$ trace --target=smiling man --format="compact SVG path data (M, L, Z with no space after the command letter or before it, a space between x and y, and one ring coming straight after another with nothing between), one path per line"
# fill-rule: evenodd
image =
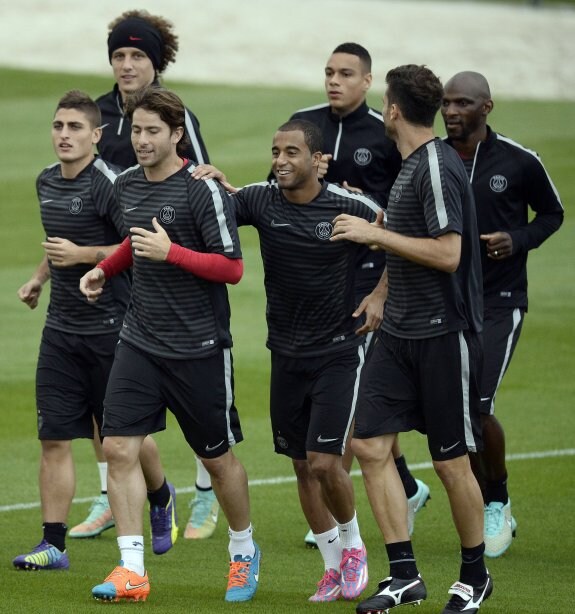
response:
M365 588L368 578L367 553L361 537L356 514L353 485L342 461L353 419L360 374L364 363L363 335L380 323L364 303L358 310L355 301L355 266L360 247L352 243L330 243L333 217L345 212L372 221L381 209L371 198L317 179L322 156L322 135L317 125L304 120L291 120L277 129L272 142L272 169L276 180L244 187L233 196L238 225L253 225L258 231L265 275L264 280L267 303L268 347L271 352L270 410L275 452L290 457L296 475L302 512L317 538L324 565L323 575L309 601L322 602L356 598ZM194 177L211 176L224 179L223 174L212 167L200 168L194 172ZM365 325L358 319L365 309L367 316Z
M243 266L235 221L225 192L215 181L197 182L190 178L194 165L182 156L185 149L185 108L173 92L150 86L128 98L126 111L132 125L132 143L140 165L122 173L114 190L130 234L115 254L84 275L80 287L89 300L98 300L106 281L127 267L133 266L132 292L106 394L103 429L105 454L108 461L110 502L116 523L122 563L99 585L93 588L93 595L100 600L145 600L150 590L144 560L142 511L147 492L138 457L145 435L165 429L167 407L173 412L190 447L202 458L229 523L229 578L226 601L245 601L252 598L258 586L260 552L252 537L246 472L231 450L242 438L238 414L234 404L229 302L225 283L237 283L242 276Z

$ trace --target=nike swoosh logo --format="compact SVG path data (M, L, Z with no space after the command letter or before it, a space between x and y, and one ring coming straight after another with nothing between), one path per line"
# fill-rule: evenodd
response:
M450 451L456 447L460 442L458 440L456 443L446 448L445 449L442 445L440 448L440 453L444 454Z
M479 401L483 402L488 401L492 398L490 397L483 397L479 399L481 400Z
M126 212L130 212L135 210L139 207L135 206L137 207L126 208L125 211Z
M320 443L325 443L337 441L340 438L323 438L320 434L317 438L317 442Z
M53 199L45 199L47 200L42 200L41 203L44 204L50 203L53 202Z
M333 538L329 540L328 539L328 543L330 543L330 544L334 542L337 538L338 537L335 537Z
M128 581L125 586L126 590L132 590L146 586L148 583L147 581L136 585L132 585L130 581Z
M291 224L289 223L276 223L275 220L272 220L271 225L271 227L277 228L278 227L284 227L291 226Z
M129 38L130 41L141 41L144 40L140 37L137 37L130 35Z
M217 444L213 446L206 445L204 449L208 452L212 451L216 449L224 443L224 439Z

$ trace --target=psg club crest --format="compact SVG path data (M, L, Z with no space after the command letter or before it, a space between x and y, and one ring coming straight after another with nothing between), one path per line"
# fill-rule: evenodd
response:
M332 237L333 227L330 222L320 222L315 229L315 233L317 237L321 240L328 240Z
M69 212L74 215L78 215L82 210L83 206L83 202L81 198L80 197L76 197L72 199L72 200L69 207Z
M165 224L171 224L175 220L175 216L176 212L174 207L170 205L164 205L161 209L158 216L161 222Z
M370 151L366 148L358 148L354 153L354 162L359 166L366 166L370 163L372 159L372 155Z
M491 189L491 190L497 193L500 193L506 190L507 186L507 178L502 175L495 175L491 177L489 184Z

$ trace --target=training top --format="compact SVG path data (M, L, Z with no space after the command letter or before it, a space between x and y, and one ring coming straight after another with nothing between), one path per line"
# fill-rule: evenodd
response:
M382 114L368 106L365 101L354 111L343 118L332 112L330 105L326 103L302 109L296 112L291 119L302 119L310 121L319 126L323 134L325 154L332 154L333 158L329 163L328 171L324 178L328 182L342 184L346 180L350 186L359 188L377 200L382 207L386 207L389 192L401 167L401 157L394 142L386 135ZM371 292L379 280L384 269L386 256L384 251L374 251L364 246L362 256L358 262L358 270L356 276L356 292L359 299Z
M200 278L176 265L137 256L132 249L133 265L132 294L120 336L124 340L150 354L167 358L188 359L208 356L233 345L230 330L230 310L226 285ZM126 228L139 227L153 231L152 218L156 217L167 233L171 241L191 250L207 253L217 253L233 259L241 258L240 244L229 198L219 183L213 180L197 181L191 177L194 165L188 160L179 171L159 183L148 181L141 166L136 166L119 175L115 185L116 197L123 213Z
M392 253L387 255L388 289L382 329L397 337L414 339L435 337L446 333L468 329L478 332L482 330L482 280L476 217L472 190L463 165L456 152L440 139L436 138L421 146L403 161L402 168L391 190L387 211L387 229L402 235L417 238L438 237L450 232L461 234L461 256L457 272L448 273L420 265Z
M121 93L116 83L112 91L98 98L96 102L100 109L102 118L102 137L97 145L98 151L103 158L124 169L137 165L137 159L131 141L131 124L123 110ZM199 164L204 163L209 163L209 158L206 147L200 132L200 127L198 119L189 109L185 109L185 120L186 132L191 144L181 155ZM154 84L159 85L156 81Z
M114 245L121 243L124 233L121 212L115 201L113 188L117 170L98 157L72 179L62 178L60 162L43 169L37 178L36 187L42 222L46 236L66 239L80 246ZM79 264L68 267L55 267L49 261L50 277L50 301L47 313L46 326L63 332L90 335L110 333L119 331L129 297L129 278L127 272L115 277L96 303L89 303L79 289L80 278L94 266L89 264Z
M489 127L486 141L478 143L474 158L464 161L474 191L478 220L478 228L480 235L501 231L510 233L513 244L513 255L498 261L487 257L486 243L481 240L481 254L483 273L484 301L485 307L528 308L527 279L527 263L528 251L537 248L562 225L564 211L559 195L537 154L506 137L493 131ZM529 207L536 213L533 220L529 222Z
M337 185L324 182L316 198L307 204L293 204L285 198L275 182L265 182L244 187L233 196L238 225L253 225L259 234L267 303L266 313L268 328L267 347L276 353L291 357L308 357L324 355L359 345L363 339L354 333L359 323L351 315L355 309L354 280L359 245L348 241L330 242L334 218L341 213L347 213L373 221L380 207L375 201L364 195L351 193Z

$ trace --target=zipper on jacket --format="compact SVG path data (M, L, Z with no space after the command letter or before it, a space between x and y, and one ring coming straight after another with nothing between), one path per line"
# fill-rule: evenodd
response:
M474 173L478 155L479 148L481 144L481 140L477 144L474 156L474 158L471 173L469 180L471 184L473 181Z
M338 156L339 147L341 138L343 125L342 122L342 118L340 118L339 123L338 135L337 136L335 146L334 148L333 159L335 161L337 160Z
M121 104L120 103L120 98L117 94L116 99L117 106L121 114L119 125L117 132L118 137L119 136L121 135L124 121L124 112Z

